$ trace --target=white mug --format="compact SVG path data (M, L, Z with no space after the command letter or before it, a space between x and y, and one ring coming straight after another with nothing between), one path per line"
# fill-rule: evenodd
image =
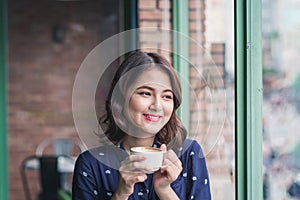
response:
M153 169L153 173L154 172L161 168L163 160L163 151L158 148L150 147L133 147L130 149L130 153L133 155L141 155L145 156L146 159L143 162L149 167Z

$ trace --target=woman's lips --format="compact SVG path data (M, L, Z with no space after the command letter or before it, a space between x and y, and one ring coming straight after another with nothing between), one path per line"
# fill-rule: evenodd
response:
M149 114L143 114L146 120L146 121L153 122L159 122L162 117L161 115Z

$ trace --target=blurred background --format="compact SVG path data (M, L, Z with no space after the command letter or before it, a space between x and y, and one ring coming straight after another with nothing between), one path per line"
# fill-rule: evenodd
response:
M300 55L300 0L278 0L274 1L268 0L262 0L262 9L263 65L263 138L264 172L264 190L266 199L300 199L300 131L300 67L298 63L298 59Z

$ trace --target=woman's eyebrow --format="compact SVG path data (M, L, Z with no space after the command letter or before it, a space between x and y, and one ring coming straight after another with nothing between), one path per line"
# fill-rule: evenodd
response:
M141 86L137 88L137 90L142 89L148 89L153 91L155 89L149 86Z
M136 90L143 89L147 89L153 91L155 90L153 87L149 86L144 85L146 86L141 86L136 89ZM174 92L170 89L166 89L162 91L165 92L172 92L172 93Z

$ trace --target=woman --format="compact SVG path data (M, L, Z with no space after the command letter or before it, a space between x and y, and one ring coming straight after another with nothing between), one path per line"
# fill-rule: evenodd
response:
M173 199L211 199L208 174L204 157L200 145L195 141L186 139L186 131L176 114L177 109L181 103L181 91L179 79L169 62L161 56L155 53L147 53L138 51L130 54L119 67L114 77L106 103L106 114L98 120L106 136L115 146L114 148L98 148L82 153L77 160L73 180L73 199L152 199ZM152 174L152 169L142 162L146 158L140 155L130 155L130 148L134 146L147 147L151 146L158 147L165 152L162 167ZM124 157L115 154L116 148L124 152ZM105 156L105 159L100 159L98 155Z

